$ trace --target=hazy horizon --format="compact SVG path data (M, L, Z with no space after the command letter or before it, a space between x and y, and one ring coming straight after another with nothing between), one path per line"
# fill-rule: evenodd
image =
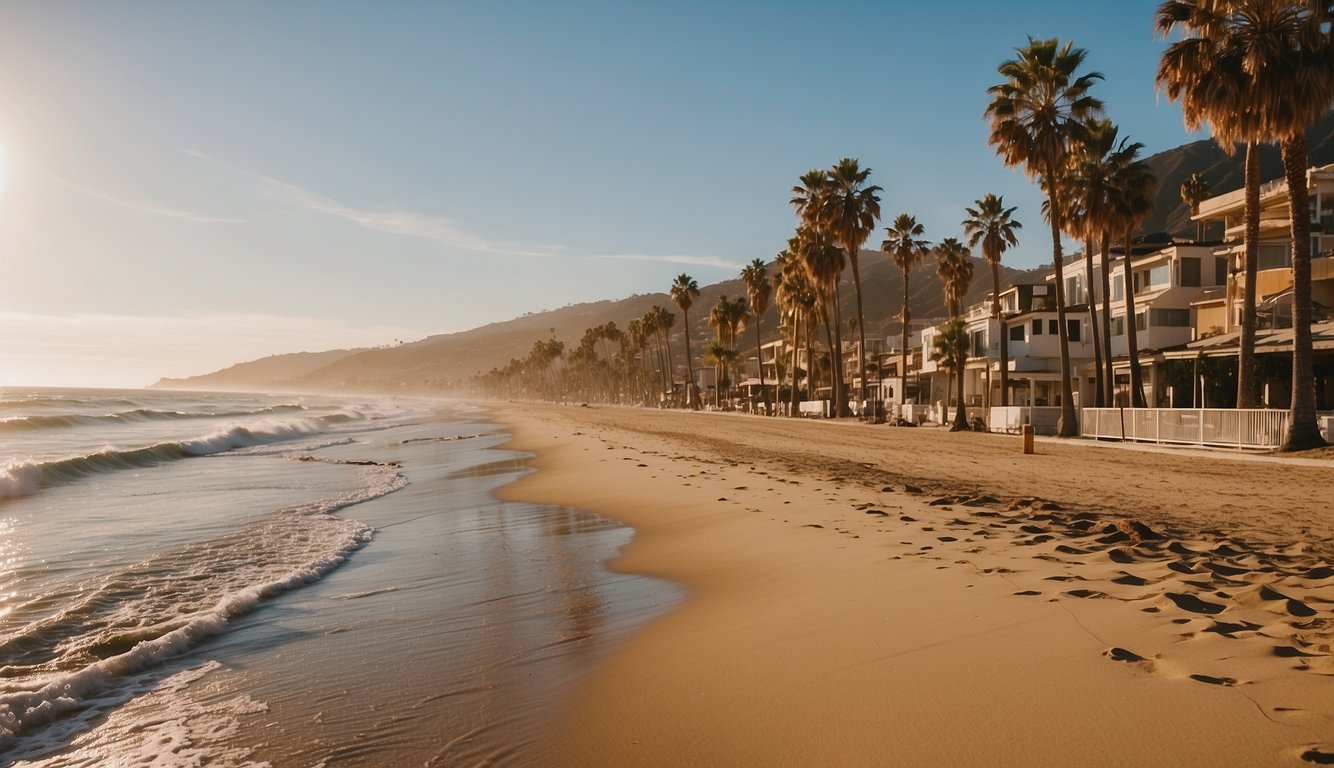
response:
M958 235L964 207L988 192L1001 193L1027 227L1006 263L1025 270L1050 259L1035 184L1002 164L986 141L986 88L999 80L995 67L1031 36L1073 39L1106 80L1095 87L1113 119L1150 154L1201 138L1183 129L1179 109L1155 93L1152 74L1164 44L1152 36L1153 3L1133 3L1118 15L1060 2L898 8L863 2L635 5L502 3L479 6L292 2L67 4L17 1L0 7L0 242L8 275L0 285L0 386L145 386L162 377L187 377L276 353L376 346L462 330L568 304L661 291L683 270L704 285L733 277L749 260L773 258L795 226L788 191L802 172L851 155L872 169L886 219L907 210L925 224L929 240ZM867 245L878 246L883 221Z

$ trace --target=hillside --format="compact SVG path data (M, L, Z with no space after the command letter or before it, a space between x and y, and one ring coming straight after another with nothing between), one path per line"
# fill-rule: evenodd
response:
M462 332L431 337L393 347L324 353L330 356L322 361L307 353L271 357L197 377L160 381L158 387L225 389L324 391L398 391L431 392L526 355L534 342L554 336L573 349L586 329L611 321L623 330L631 319L642 316L655 305L667 307L679 316L671 341L678 350L683 344L679 314L665 292L632 296L619 300L579 304L524 316ZM866 250L861 256L867 337L883 337L898 333L897 317L902 295L902 274L887 255ZM932 263L915 269L910 276L910 306L915 318L942 316L943 294ZM707 321L708 311L720 295L737 296L745 293L741 280L735 279L704 286L690 314L692 339L701 340L713 336ZM979 301L990 289L990 270L982 259L975 259L975 279L968 295L968 302ZM1002 267L1002 281L1005 286L1019 280L1040 280L1044 269L1025 272ZM855 317L855 297L848 270L842 289L843 318ZM771 307L761 320L761 334L767 341L776 335L777 314ZM753 343L753 325L745 330L747 343Z
M1194 237L1196 230L1188 209L1181 201L1180 188L1183 181L1193 173L1199 172L1208 183L1212 194L1222 194L1244 186L1244 147L1239 147L1230 157L1211 139L1194 142L1150 156L1147 161L1160 181L1154 214L1144 224L1142 232L1165 232L1184 237ZM1334 110L1307 132L1308 166L1317 166L1334 163ZM1260 174L1263 182L1279 178L1284 174L1278 145L1268 144L1260 146ZM1218 232L1206 233L1217 238Z
M298 389L303 381L314 372L364 350L331 350L322 352L302 352L275 355L252 361L239 363L208 375L177 379L164 377L153 387L169 389L196 389L235 390L275 389L279 390Z

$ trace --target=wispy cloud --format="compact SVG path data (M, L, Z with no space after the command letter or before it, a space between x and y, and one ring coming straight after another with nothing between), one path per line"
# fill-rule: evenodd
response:
M244 223L239 219L217 217L186 211L168 208L154 203L132 200L102 192L74 182L52 173L51 179L65 186L101 200L134 210L155 215L201 223Z
M594 258L633 261L667 263L708 267L722 269L741 269L743 265L714 256L668 255L624 254L595 255Z
M385 210L370 210L355 208L291 183L233 166L194 150L188 150L189 155L229 168L254 180L263 195L278 203L320 214L341 218L369 229L389 234L410 236L430 240L448 246L476 252L535 257L556 256L565 249L558 246L519 246L495 242L464 229L451 220L442 217L405 211Z

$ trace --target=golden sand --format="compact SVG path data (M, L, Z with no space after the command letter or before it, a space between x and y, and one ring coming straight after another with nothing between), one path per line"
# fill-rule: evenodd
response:
M685 603L639 632L573 696L544 750L550 764L572 766L1298 766L1334 759L1334 471L1329 462L1276 462L1098 447L1077 441L1040 441L1036 455L1023 456L1018 437L681 412L522 405L496 409L519 449L535 452L538 471L502 491L506 498L569 505L629 523L638 535L610 567L672 580L689 591Z

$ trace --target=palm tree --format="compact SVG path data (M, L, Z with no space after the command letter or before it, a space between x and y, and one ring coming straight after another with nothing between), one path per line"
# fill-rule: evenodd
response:
M801 246L799 237L789 238L787 249L777 255L776 263L778 268L773 277L778 306L789 317L792 334L792 355L790 368L789 415L795 417L799 415L798 403L800 399L797 378L800 356L800 343L803 339L802 330L806 330L805 337L809 338L811 325L814 321L816 297L800 256ZM810 346L809 342L806 346L809 370ZM807 369L807 378L809 383L811 372Z
M969 235L969 247L980 247L992 270L993 286L992 317L997 320L1000 336L1000 381L1002 406L1008 406L1008 331L1003 321L999 298L1000 290L999 269L1003 252L1018 243L1016 231L1023 227L1019 221L1011 219L1016 207L1005 208L1002 197L990 193L975 202L977 208L965 208L969 218L962 222L965 234ZM990 393L988 385L988 406Z
M1110 181L1110 198L1114 208L1116 218L1124 232L1124 255L1123 272L1125 303L1125 320L1130 370L1131 406L1137 408L1147 407L1143 392L1142 374L1139 363L1137 339L1137 320L1132 273L1133 251L1132 234L1152 212L1158 184L1155 176L1146 161L1137 158L1142 146L1139 142L1127 144L1123 141L1113 159L1113 171Z
M902 325L900 355L900 402L906 402L908 350L911 316L909 306L909 272L923 261L930 249L930 244L921 238L925 229L908 213L902 213L895 218L892 227L886 228L887 239L882 242L881 251L890 254L902 273L903 283L903 297L900 316Z
M968 426L963 399L963 369L967 361L968 339L965 324L962 318L951 318L933 338L931 359L947 372L947 391L951 379L956 383L959 399L956 406L955 417L950 432L967 430Z
M833 412L835 416L844 416L847 412L847 402L844 387L841 362L842 341L839 284L844 265L843 252L827 238L821 230L804 227L798 230L799 255L818 300L819 310L826 329L831 361L831 395L834 402Z
M647 402L648 397L647 388L647 372L648 364L647 355L648 333L645 329L643 317L641 317L631 319L627 324L625 335L630 351L638 355L640 362L638 369L632 374L640 392L641 402Z
M1246 65L1245 34L1236 27L1243 17L1234 17L1210 0L1164 3L1158 9L1157 30L1164 38L1178 30L1182 37L1163 52L1156 76L1157 85L1174 101L1182 101L1184 123L1192 131L1208 124L1219 146L1230 155L1238 142L1245 144L1244 181L1244 272L1241 331L1238 354L1238 408L1253 408L1259 397L1254 383L1259 229L1259 158L1257 146L1263 132L1260 113L1254 108L1253 93L1258 87Z
M858 255L880 215L879 186L866 184L872 169L861 169L856 158L842 158L828 173L828 189L819 214L832 237L843 249L852 268L857 310L859 371L861 384L860 398L863 402L867 399L867 385L865 371L865 346L864 319Z
M675 322L675 314L662 305L655 305L651 311L654 316L654 326L660 337L660 350L664 359L659 361L661 366L665 361L665 367L661 368L664 378L664 390L674 394L674 368L671 357L670 332Z
M1329 2L1298 3L1291 0L1236 0L1226 3L1203 0L1178 0L1160 5L1157 28L1164 36L1179 28L1184 37L1165 50L1158 71L1158 82L1173 100L1180 99L1188 128L1207 122L1220 142L1246 141L1248 146L1247 166L1246 279L1238 376L1238 406L1254 405L1254 306L1257 264L1253 245L1258 239L1258 174L1251 174L1254 142L1275 140L1280 142L1291 211L1294 340L1291 412L1282 450L1299 450L1324 444L1316 424L1311 340L1309 195L1305 175L1307 160L1304 130L1334 104L1334 40L1329 31L1334 9Z
M951 323L958 322L965 340L963 344L954 343L952 347L955 355L955 378L957 401L956 412L952 431L966 430L968 426L964 400L965 394L964 370L967 354L966 334L963 330L963 299L973 279L973 263L970 250L953 237L944 239L935 250L938 275L944 289L948 312Z
M831 353L836 339L841 357L841 329L838 323L841 313L838 287L843 267L842 254L838 255L836 269L834 257L828 251L835 248L826 220L820 215L832 186L828 173L821 169L811 169L799 178L800 184L791 189L793 196L790 201L799 216L798 239L802 244L801 257L813 284L824 303L833 302L826 310L826 332L830 336L828 319L831 314L835 322L832 330ZM831 392L836 416L846 416L847 406L841 367L833 378Z
M1180 195L1183 202L1189 209L1192 218L1198 215L1201 202L1210 196L1209 184L1199 172L1192 174L1183 181L1180 188ZM1203 222L1196 222L1196 240L1201 242L1204 238L1203 230L1204 226Z
M764 378L760 328L760 319L768 307L773 287L769 281L767 267L761 258L756 258L743 269L741 276L746 289L750 313L755 317L755 333L761 395L766 405L767 415L773 415L773 406L767 395Z
M1094 406L1102 407L1111 403L1114 378L1111 350L1110 317L1110 258L1108 253L1112 228L1118 224L1110 198L1110 178L1113 172L1119 129L1108 119L1093 119L1081 126L1071 158L1069 194L1074 215L1067 215L1066 225L1071 235L1083 239L1085 246L1085 270L1088 277L1088 294L1091 334L1095 352L1095 383ZM1102 317L1099 323L1096 296L1093 283L1094 268L1092 256L1096 240L1099 244L1101 275ZM1127 141L1122 139L1121 149Z
M684 272L677 276L670 289L670 297L682 312L687 365L689 378L687 384L687 398L692 408L698 410L700 406L698 389L695 383L693 373L693 365L690 349L690 329L688 317L688 311L699 294L698 285L694 279Z
M1029 175L1038 179L1047 196L1053 246L1062 383L1062 411L1059 434L1066 437L1078 435L1071 382L1068 335L1065 317L1064 280L1060 236L1063 212L1057 186L1060 171L1066 162L1072 138L1079 125L1102 113L1102 102L1088 94L1095 80L1103 79L1099 72L1076 75L1087 54L1069 41L1062 47L1057 39L1040 40L1030 37L1028 46L1017 50L1017 58L1005 61L997 68L1005 81L988 89L993 99L986 110L991 130L989 143L994 146L1007 166L1022 166Z

